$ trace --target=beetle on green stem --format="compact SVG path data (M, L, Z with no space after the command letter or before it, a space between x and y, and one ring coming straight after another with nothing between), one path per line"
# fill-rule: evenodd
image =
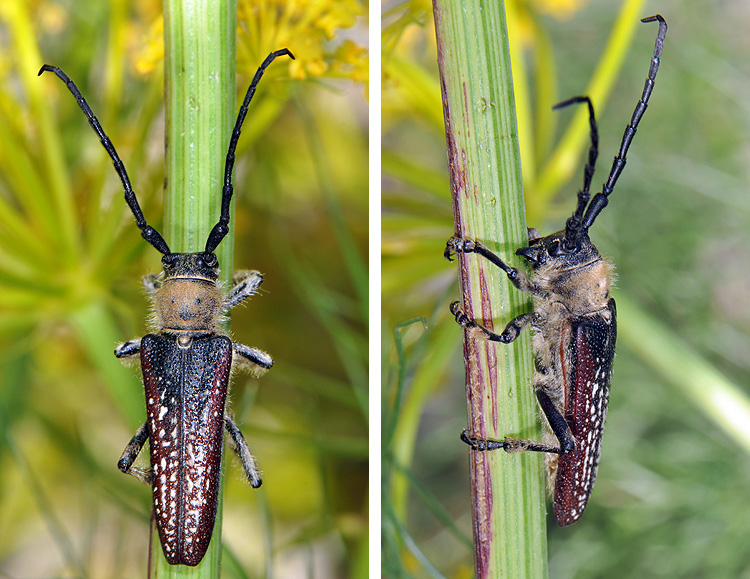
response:
M146 222L122 162L93 112L75 84L61 69L45 64L39 72L52 71L63 81L78 103L111 159L124 187L126 201L144 238L162 254L163 275L147 275L143 281L154 307L155 332L119 345L114 352L118 358L140 358L146 396L147 420L137 431L118 462L118 467L152 486L154 514L165 558L171 564L197 565L206 553L212 535L218 500L223 434L226 428L251 487L261 486L260 472L243 436L225 406L232 364L237 363L258 377L273 365L273 359L263 351L234 342L222 332L220 326L229 310L254 294L262 283L263 275L256 271L243 271L235 273L233 289L224 293L219 284L219 263L214 251L228 232L235 151L250 101L266 68L279 56L295 57L287 48L268 55L255 74L239 111L227 152L219 221L210 232L204 251L192 253L172 253L160 233ZM133 464L144 444L150 438L150 469L136 468Z
M501 334L497 334L474 321L455 302L449 307L456 320L465 330L480 338L505 343L513 342L526 325L531 325L535 358L534 385L538 402L546 418L544 443L507 437L503 441L480 438L463 432L460 438L476 451L503 449L508 453L531 451L546 452L549 486L553 494L553 508L556 520L562 526L572 524L580 518L589 499L596 476L607 409L616 337L616 302L608 295L614 269L600 254L588 236L589 229L604 208L626 163L626 156L653 89L668 26L662 16L656 14L641 21L660 23L647 80L602 191L590 199L590 186L598 153L598 133L592 103L588 97L575 97L557 105L555 109L578 103L586 103L589 111L591 142L583 187L578 193L577 207L562 231L543 237L535 230L529 229L529 246L515 251L531 263L533 274L530 279L521 271L508 265L479 241L455 236L447 242L444 255L449 261L453 253L476 253L501 268L518 289L532 294L535 306L534 312L522 314L509 322Z

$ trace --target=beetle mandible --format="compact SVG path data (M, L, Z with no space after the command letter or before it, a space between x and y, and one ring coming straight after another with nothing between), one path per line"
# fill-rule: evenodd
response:
M162 254L163 274L144 276L144 286L153 303L154 332L116 346L115 355L119 358L140 358L146 397L147 421L139 427L118 462L119 469L152 486L154 514L165 558L171 564L197 565L203 558L211 539L217 509L224 428L229 433L231 444L239 458L250 485L255 488L261 485L260 472L241 432L225 407L232 362L247 368L257 378L273 365L273 359L263 351L234 342L222 332L221 326L228 311L254 294L263 282L259 271L236 271L233 288L226 293L219 283L219 263L214 251L228 232L235 151L247 110L263 73L275 58L285 55L295 59L289 49L281 49L268 55L255 74L239 111L227 152L219 220L209 234L204 251L192 253L172 253L162 236L146 222L123 164L92 110L73 81L60 68L44 64L39 72L52 71L66 84L108 153L123 185L125 199L144 238ZM150 469L132 466L145 442L150 438Z
M626 163L626 155L651 95L659 65L668 25L660 14L641 20L660 23L645 87L623 136L619 150L602 190L590 200L590 186L598 153L598 132L591 100L584 96L575 97L556 105L555 109L578 103L587 103L589 114L591 143L585 168L583 188L578 192L576 208L563 230L542 238L535 229L529 229L529 245L515 252L530 262L533 274L530 279L521 271L508 265L479 241L455 236L448 241L444 255L450 261L452 253L476 253L501 268L516 288L533 295L534 311L523 314L510 321L501 334L496 334L468 317L456 301L449 307L456 320L465 330L480 338L505 343L513 342L525 326L531 325L535 359L534 388L539 405L546 418L544 443L507 437L502 441L475 437L464 431L460 438L476 451L503 449L508 453L531 451L547 453L548 485L553 495L553 508L556 521L563 527L579 520L588 501L597 474L602 436L607 409L616 336L616 303L609 295L614 267L602 257L587 235L589 229L604 208Z

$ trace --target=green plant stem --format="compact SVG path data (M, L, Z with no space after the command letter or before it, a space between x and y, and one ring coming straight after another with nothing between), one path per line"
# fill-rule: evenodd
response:
M223 182L225 157L235 117L235 39L236 5L235 0L167 0L164 5L165 43L166 161L167 186L165 196L165 216L164 233L172 251L202 251L211 229L218 219ZM232 237L228 236L216 251L226 279L231 278Z
M166 137L166 176L164 236L172 252L194 252L203 250L209 233L219 216L225 157L235 115L235 52L236 0L164 0ZM195 568L168 565L164 559L157 532L152 532L151 577L219 577L221 544L221 509L219 507L209 549L202 562ZM232 277L232 236L227 236L216 251L224 282Z
M478 0L434 0L434 9L456 235L480 240L512 265L524 267L514 255L515 248L527 245L512 77L503 3L489 3ZM501 452L470 452L474 518L475 570L477 578L516 577L546 577L546 527L542 456L535 453L509 456ZM529 337L525 333L511 345L497 345L465 334L464 351L470 432L480 437L501 438L508 435L534 439L539 436L539 421L530 382L533 365ZM490 328L503 325L514 317L531 309L528 298L514 289L503 272L476 255L458 256L463 309L468 316Z

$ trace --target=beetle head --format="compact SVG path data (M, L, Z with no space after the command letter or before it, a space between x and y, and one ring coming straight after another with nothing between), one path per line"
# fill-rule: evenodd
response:
M576 238L576 244L570 249L566 243L566 232L563 230L544 237L531 240L528 247L518 249L516 253L529 261L534 269L553 263L558 268L565 269L574 268L591 262L600 258L599 252L589 239L586 231Z
M197 253L171 253L165 254L162 258L165 279L174 278L190 278L203 279L214 282L218 281L219 271L219 264L216 255L213 253L195 252Z

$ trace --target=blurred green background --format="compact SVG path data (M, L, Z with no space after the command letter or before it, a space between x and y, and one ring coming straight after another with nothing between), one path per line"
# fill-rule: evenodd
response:
M0 478L0 577L133 577L145 575L150 507L150 490L115 467L123 448L146 413L138 369L123 367L111 353L117 342L145 334L149 307L139 279L160 269L160 255L141 239L123 199L121 185L104 150L72 98L58 81L35 77L43 61L61 66L79 85L122 157L149 222L161 229L164 142L161 2L116 0L36 1L9 0L0 7ZM266 276L261 292L232 314L232 332L237 341L269 351L276 366L259 381L238 372L231 390L231 407L264 473L264 486L256 492L243 482L238 464L229 454L224 501L225 577L366 577L368 520L367 287L367 4L359 1L286 3L238 0L237 79L238 103L258 65L270 50L288 46L299 59L268 70L242 129L235 178L234 267L261 270Z
M616 360L599 476L585 515L573 528L549 527L550 577L750 577L748 497L750 484L747 435L726 427L733 419L746 428L750 372L750 79L750 6L745 2L660 1L616 3L515 0L508 2L528 223L545 234L560 229L573 209L583 170L587 131L566 142L573 111L550 112L553 103L585 92L595 71L613 75L611 91L595 102L600 132L599 163L593 186L599 191L644 84L656 32L655 26L637 24L632 38L615 47L623 61L600 61L621 9L626 4L639 18L660 12L670 26L655 89L628 156L628 164L607 207L591 231L592 240L617 266L616 300L639 315L623 321ZM383 316L383 577L473 577L468 451L457 437L467 423L460 331L446 308L458 295L456 267L443 260L442 251L453 230L431 2L383 3ZM715 403L724 386L739 396L731 402ZM662 367L663 353L676 345L674 356ZM695 374L699 362L706 374Z

